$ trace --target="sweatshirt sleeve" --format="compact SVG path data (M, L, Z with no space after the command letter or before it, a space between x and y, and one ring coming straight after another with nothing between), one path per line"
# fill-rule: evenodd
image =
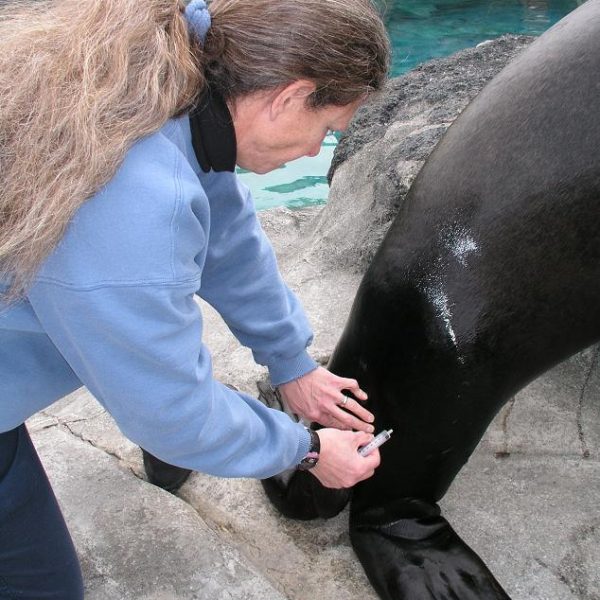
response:
M282 280L271 244L262 229L249 190L232 174L221 174L219 188L208 186L207 192L211 205L211 232L202 282L199 294L219 312L233 333L242 344L250 348L257 363L268 367L272 383L278 385L295 379L315 369L318 364L306 353L313 336L308 320L298 299Z
M94 289L74 289L50 282L36 284L29 296L33 307L48 335L80 379L105 407L128 438L167 462L211 474L230 477L268 477L297 464L308 451L308 434L284 413L267 408L255 398L231 390L212 378L210 355L202 342L202 318L194 298L194 285L164 286L105 286Z
M103 404L126 436L166 462L220 476L267 477L298 464L308 450L309 436L305 429L280 411L269 409L252 397L231 390L213 379L210 355L202 340L203 320L195 295L201 284L211 220L207 196L179 149L168 138L158 133L137 143L128 153L121 168L105 188L79 208L62 241L42 267L27 296L44 331L82 383Z

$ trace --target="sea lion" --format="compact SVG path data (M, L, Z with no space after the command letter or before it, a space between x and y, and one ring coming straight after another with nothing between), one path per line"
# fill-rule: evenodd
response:
M328 367L339 375L356 378L369 395L369 408L376 416L376 430L394 428L394 436L381 449L382 463L373 477L353 487L350 516L351 542L374 588L383 599L427 599L496 600L509 598L479 557L459 537L441 515L437 504L477 445L494 416L508 399L540 374L600 338L600 82L600 0L589 0L541 36L489 83L454 122L425 163L359 287L347 324ZM284 514L298 518L333 515L344 507L351 493L324 489L307 473L289 474L263 482L269 497Z

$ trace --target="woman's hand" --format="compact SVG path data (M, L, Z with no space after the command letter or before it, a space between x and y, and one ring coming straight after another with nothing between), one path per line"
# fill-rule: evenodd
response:
M295 413L306 419L316 422L326 427L332 427L345 430L352 429L371 433L375 430L371 424L375 417L356 400L344 394L342 390L348 390L358 399L364 401L368 398L366 393L361 390L356 380L338 377L323 367L318 368L297 379L279 386L279 390L288 407Z
M372 476L375 468L380 464L380 456L378 448L374 450L365 458L358 453L358 448L367 444L373 439L372 435L361 432L352 432L333 429L321 429L317 431L320 441L320 454L318 462L310 472L317 477L324 486L330 488L350 488L358 482Z

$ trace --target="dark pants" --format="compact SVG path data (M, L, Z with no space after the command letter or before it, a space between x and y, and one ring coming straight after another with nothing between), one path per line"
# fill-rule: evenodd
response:
M0 435L0 600L79 600L83 598L83 583L78 559L69 533L49 482L24 425Z

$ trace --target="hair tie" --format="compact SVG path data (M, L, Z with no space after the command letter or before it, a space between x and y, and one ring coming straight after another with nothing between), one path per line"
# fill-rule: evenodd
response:
M204 43L207 32L211 25L211 17L206 4L204 0L192 0L186 7L184 13L186 19L190 30L193 34L202 43Z

